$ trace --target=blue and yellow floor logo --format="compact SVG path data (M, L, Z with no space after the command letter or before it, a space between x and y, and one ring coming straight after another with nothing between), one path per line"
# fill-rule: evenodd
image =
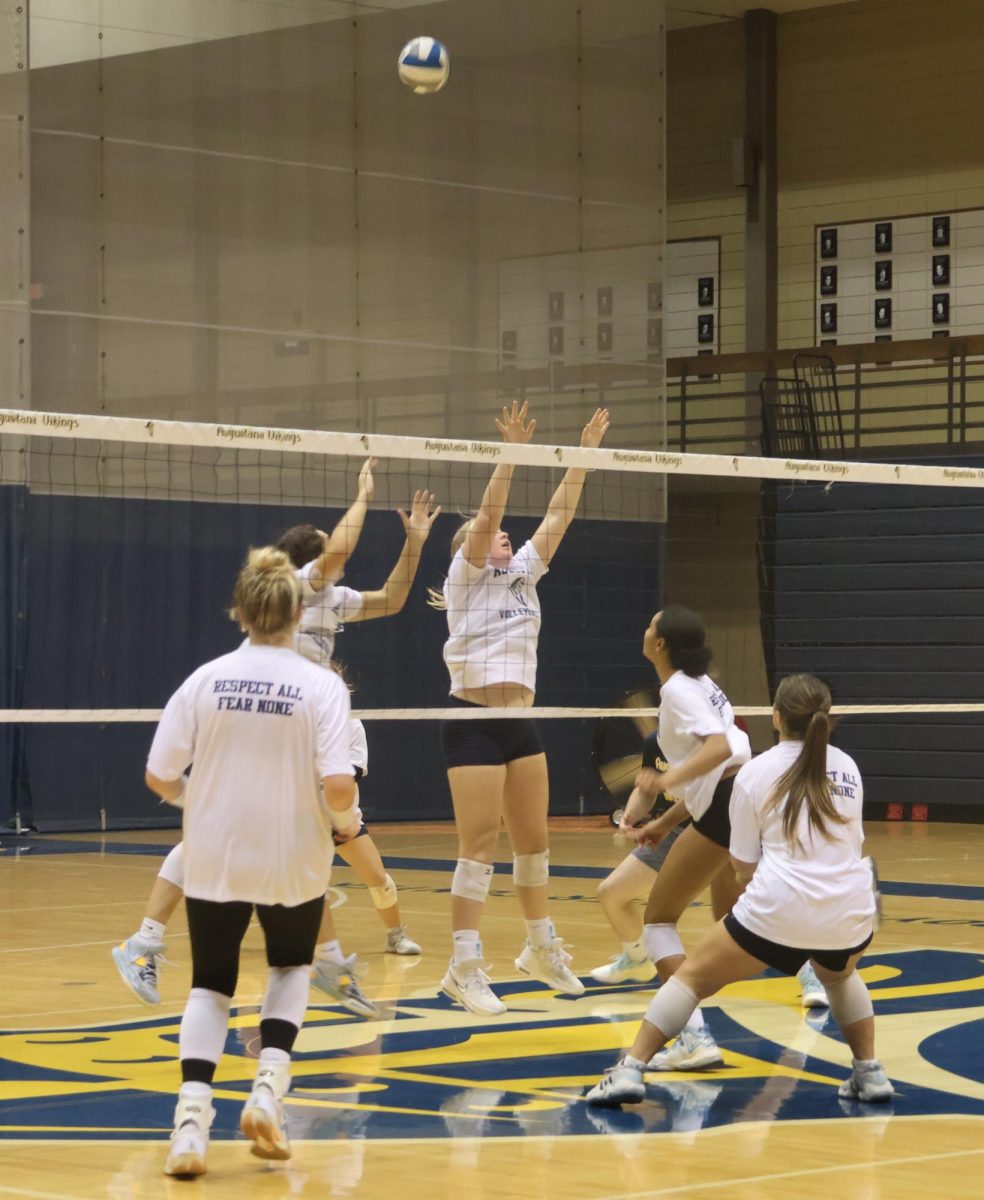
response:
M293 1138L486 1136L684 1130L758 1119L812 1119L864 1114L866 1106L837 1100L837 1084L846 1076L849 1054L825 1011L804 1020L794 980L767 975L728 989L704 1010L726 1058L723 1071L650 1076L646 1103L624 1113L589 1110L579 1098L631 1039L649 997L649 988L592 988L580 999L559 997L537 984L514 982L496 987L510 1005L506 1016L483 1021L432 995L405 996L387 1007L385 1021L360 1022L340 1010L314 1006L297 1044L289 1111ZM169 1129L177 1083L178 1020L172 1018L76 1029L0 1033L0 1131L5 1137L158 1138ZM895 1112L984 1115L984 957L946 950L873 953L862 966L877 1008L879 1053L896 1085ZM258 1041L256 1010L237 1010L216 1080L215 1137L232 1137L254 1073Z

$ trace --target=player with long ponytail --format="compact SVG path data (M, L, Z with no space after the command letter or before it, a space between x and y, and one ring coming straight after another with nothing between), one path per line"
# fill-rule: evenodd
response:
M586 1096L590 1104L609 1106L640 1102L646 1093L642 1074L654 1054L685 1027L698 1003L729 984L755 976L767 967L794 976L809 959L826 988L831 1011L853 1054L852 1073L838 1091L843 1099L885 1103L895 1094L893 1086L875 1054L873 1003L856 966L873 935L875 904L870 863L862 857L862 783L856 762L829 743L831 696L825 684L806 674L784 678L776 693L772 723L781 738L775 747L745 765L735 777L730 805L732 866L744 889L730 913L716 925L653 998L630 1051Z

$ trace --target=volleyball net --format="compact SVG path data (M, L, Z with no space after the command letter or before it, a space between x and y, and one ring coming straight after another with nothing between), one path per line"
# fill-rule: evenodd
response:
M840 743L859 758L872 797L883 804L976 803L979 799L982 645L975 631L984 618L984 471L969 461L938 465L787 460L618 448L617 412L606 447L527 444L0 410L0 737L8 813L60 829L151 823L161 818L141 781L153 723L174 688L201 663L235 648L243 636L228 617L233 581L248 547L276 542L286 528L305 523L330 532L345 518L367 458L376 458L372 499L342 584L364 592L383 588L405 541L398 515L422 489L442 505L402 612L379 620L343 622L334 649L354 687L353 711L368 721L377 815L392 819L449 815L435 721L528 715L529 711L448 708L447 616L427 602L444 587L453 533L477 508L496 464L514 466L504 526L517 550L535 530L567 468L588 471L577 513L539 589L542 618L534 715L543 718L555 812L602 811L630 777L636 740L659 712L654 675L640 654L644 627L665 601L689 604L707 617L719 678L760 749L769 744L769 699L778 677L808 670L830 681L843 720Z

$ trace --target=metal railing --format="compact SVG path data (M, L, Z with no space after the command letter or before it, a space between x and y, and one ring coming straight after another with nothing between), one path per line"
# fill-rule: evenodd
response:
M913 454L980 452L984 449L984 334L964 338L938 339L670 359L667 363L667 441L674 448L725 453L762 453L761 379L765 376L794 379L796 357L824 355L833 362L834 393L844 440L844 454L849 457L881 456L890 452Z

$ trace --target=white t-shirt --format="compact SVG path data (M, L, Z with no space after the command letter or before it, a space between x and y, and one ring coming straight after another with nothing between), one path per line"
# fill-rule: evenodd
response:
M782 806L765 811L767 801L777 781L802 752L802 741L783 741L742 768L736 777L731 802L731 855L744 862L758 864L749 885L734 907L734 916L749 931L785 946L810 949L847 949L861 944L871 932L875 909L870 868L862 857L862 782L856 762L834 746L827 747L827 770L836 809L849 822L844 825L830 824L830 839L810 831L805 803L796 826L797 843L791 845L782 832Z
M509 682L535 690L538 640L541 617L536 585L549 569L528 540L503 569L488 564L476 568L458 551L451 562L444 587L449 633L444 649L444 658L450 674L452 695L490 685Z
M733 709L725 694L707 675L693 678L678 670L660 687L658 741L670 768L678 766L700 748L704 740L711 735L723 734L727 739L732 756L714 770L674 790L674 800L683 800L693 820L698 820L709 808L715 789L727 769L749 762L751 749L747 734L735 725Z
M349 693L336 673L313 666L291 649L248 644L197 669L170 698L154 737L146 768L160 779L175 780L194 762L184 801L185 893L192 898L295 906L326 893L333 854L331 823L319 781L329 775L352 775Z
M296 643L296 650L310 661L323 666L328 664L334 653L335 635L346 620L351 620L361 611L364 601L363 593L348 587L326 581L319 591L312 586L311 577L316 568L317 560L313 560L295 572L301 590L302 610Z

